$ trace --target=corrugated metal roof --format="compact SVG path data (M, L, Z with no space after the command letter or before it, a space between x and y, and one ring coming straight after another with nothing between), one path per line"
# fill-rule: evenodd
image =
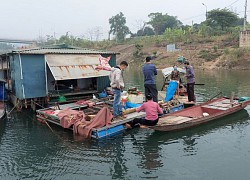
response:
M97 50L84 48L77 47L64 44L58 44L54 45L51 45L40 47L26 49L14 50L11 52L15 54L17 53L24 54L118 54L120 53L105 51L101 50Z
M104 51L99 50L85 49L62 49L44 48L36 48L38 49L34 49L16 50L11 53L30 54L117 54L119 53Z
M90 55L86 56L80 55L66 55L65 54L66 58L61 58L60 55L46 55L46 61L50 69L52 74L56 80L57 80L78 79L96 77L107 76L110 74L110 71L100 69L96 68L101 65L100 64L99 59L100 55Z

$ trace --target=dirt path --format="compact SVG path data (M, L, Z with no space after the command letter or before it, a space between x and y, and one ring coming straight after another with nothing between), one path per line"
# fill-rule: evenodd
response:
M207 68L208 69L214 69L218 68L217 65L220 61L221 61L222 57L221 55L220 57L218 57L215 61L209 62L211 64L206 63L208 64L205 63L205 65Z

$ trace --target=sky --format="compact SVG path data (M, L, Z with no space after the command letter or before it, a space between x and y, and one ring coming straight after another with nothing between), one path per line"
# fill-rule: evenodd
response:
M175 16L185 24L199 23L205 20L206 9L208 11L219 8L221 9L226 7L239 14L240 18L244 16L244 10L245 0L0 0L0 39L6 38L11 39L20 39L33 40L38 39L39 36L45 37L47 35L55 36L57 38L67 33L72 36L89 38L89 32L98 29L102 31L102 39L107 39L110 26L108 20L120 12L122 12L126 18L127 23L126 24L133 33L135 33L143 23L149 21L148 14L158 12L170 15ZM246 15L250 15L249 11Z

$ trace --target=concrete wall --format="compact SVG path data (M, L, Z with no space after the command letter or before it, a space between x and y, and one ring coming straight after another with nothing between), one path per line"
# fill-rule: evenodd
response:
M250 47L250 31L248 30L244 31L241 31L240 34L240 38L239 47L244 47L242 48L246 47Z

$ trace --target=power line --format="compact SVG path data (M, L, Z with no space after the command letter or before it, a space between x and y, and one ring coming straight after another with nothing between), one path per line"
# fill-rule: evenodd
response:
M240 0L237 0L235 1L229 5L225 7L230 7L231 6Z
M186 21L199 17L204 16L204 14L200 14L200 15L193 16L182 20L183 21L181 22ZM230 5L224 7L226 8L231 6L240 0L235 0L237 1L232 2Z
M192 19L199 17L204 16L204 14L200 14L200 15L193 16L182 20L182 21L186 21Z

